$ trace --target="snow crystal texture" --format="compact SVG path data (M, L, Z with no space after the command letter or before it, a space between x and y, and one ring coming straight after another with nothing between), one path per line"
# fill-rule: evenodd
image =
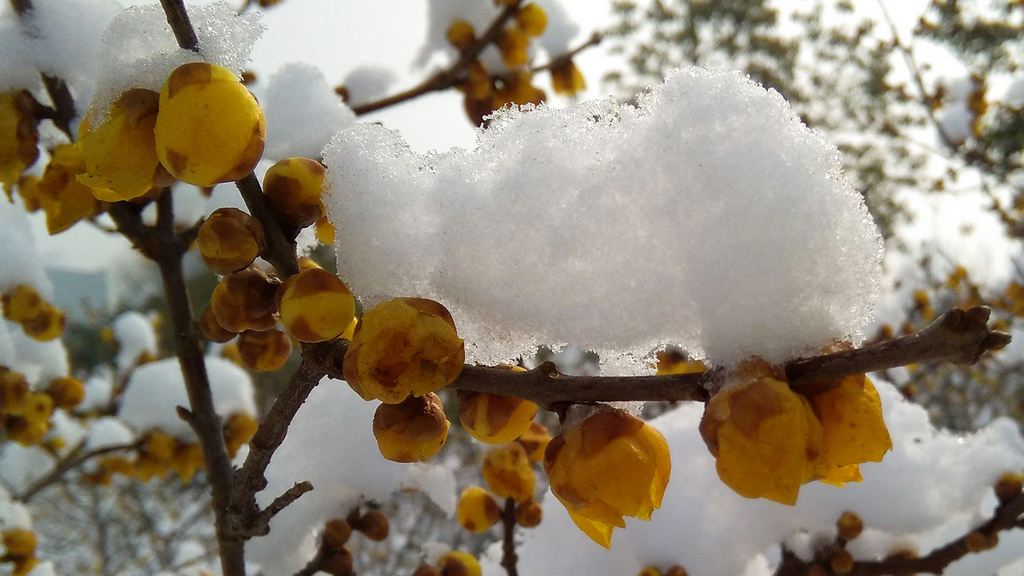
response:
M607 371L638 372L653 350L669 342L722 366L754 354L775 362L814 352L833 338L859 342L876 298L882 250L881 238L860 196L842 176L838 150L802 123L781 96L736 73L691 68L673 72L665 82L640 97L638 107L599 100L565 109L505 110L478 134L477 149L416 155L396 133L368 123L338 134L324 152L331 188L325 203L335 226L339 273L366 305L394 296L423 296L438 300L452 310L470 361L492 363L531 353L537 344L572 344L600 352Z

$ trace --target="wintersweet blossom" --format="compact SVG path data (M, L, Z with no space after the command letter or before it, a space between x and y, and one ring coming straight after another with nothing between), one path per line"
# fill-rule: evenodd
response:
M661 433L640 419L625 411L612 409L593 415L576 426L564 431L550 442L545 453L544 464L552 492L566 508L575 524L594 541L609 549L612 531L616 527L625 527L624 516L649 520L654 509L659 508L669 479L671 464L667 443Z
M399 298L383 302L363 315L357 325L344 359L344 376L349 385L364 399L378 399L386 403L399 403L410 395L419 396L442 388L453 382L461 371L465 356L463 340L458 337L452 317L446 308L435 301L419 298Z

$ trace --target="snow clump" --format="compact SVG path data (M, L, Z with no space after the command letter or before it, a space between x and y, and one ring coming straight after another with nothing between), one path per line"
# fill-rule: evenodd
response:
M877 297L882 242L860 194L842 176L838 150L804 125L779 94L765 89L738 73L693 68L672 72L664 83L641 95L636 107L607 100L583 103L567 109L504 110L478 135L476 149L416 155L398 134L375 124L361 124L338 134L324 152L331 187L324 200L336 229L338 271L366 306L397 295L435 298L451 310L472 362L495 363L533 352L537 344L571 344L600 352L606 372L641 373L653 351L671 342L717 365L732 365L755 354L775 363L814 352L834 338L859 343Z

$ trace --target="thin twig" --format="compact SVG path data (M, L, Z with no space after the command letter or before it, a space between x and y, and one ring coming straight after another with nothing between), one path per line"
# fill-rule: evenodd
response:
M604 35L601 31L594 31L591 35L584 43L566 53L559 56L542 65L530 68L532 73L545 71L563 65L588 48L599 45L603 41Z
M497 39L506 24L518 11L522 0L517 0L505 7L481 36L461 54L458 60L447 68L439 71L431 76L415 87L374 102L359 105L351 108L356 115L361 115L389 107L393 105L413 99L427 93L444 90L455 86L463 80L464 74L469 67L486 47Z
M77 468L91 459L114 452L136 450L140 445L139 441L127 444L114 445L83 452L84 444L80 444L61 460L50 473L36 481L21 494L15 497L16 500L26 503L42 490L60 480L66 473Z
M313 490L313 484L307 481L303 481L297 483L276 498L265 508L260 512L257 518L250 527L250 537L266 535L269 531L269 522L280 512L304 494Z
M502 513L501 518L503 529L502 556L501 565L506 571L507 576L518 576L517 566L518 556L516 550L514 534L515 534L516 522L515 512L516 508L516 501L512 498L506 498L505 504Z
M232 497L232 508L239 516L236 528L242 537L248 537L257 530L263 514L258 508L255 497L267 484L265 473L274 453L284 440L292 420L312 390L327 372L326 365L333 362L332 357L340 347L336 343L311 344L303 347L302 362L286 388L276 400L249 443L249 451L244 464L238 472ZM342 348L340 354L345 354Z
M166 16L167 21L171 28L180 47L186 50L198 53L200 48L198 39L189 18L183 0L161 0L161 4Z
M276 211L271 207L255 175L251 173L235 183L251 215L259 221L263 227L267 245L266 251L263 257L275 267L283 279L298 273L299 269L296 254L296 244L294 239L289 239L284 232Z

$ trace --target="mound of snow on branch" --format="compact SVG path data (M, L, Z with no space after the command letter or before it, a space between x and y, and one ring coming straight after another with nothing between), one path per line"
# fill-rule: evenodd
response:
M471 362L495 363L531 353L537 344L570 344L599 351L608 372L640 372L652 351L671 342L722 366L756 354L774 362L814 352L832 339L859 341L873 309L880 274L881 238L860 196L842 176L838 150L802 123L781 96L736 73L693 69L679 70L639 99L638 107L599 100L565 109L505 110L478 134L477 149L416 155L395 132L367 123L339 133L323 153L332 187L325 200L336 234L338 271L366 305L394 296L423 296L439 300L452 311Z

